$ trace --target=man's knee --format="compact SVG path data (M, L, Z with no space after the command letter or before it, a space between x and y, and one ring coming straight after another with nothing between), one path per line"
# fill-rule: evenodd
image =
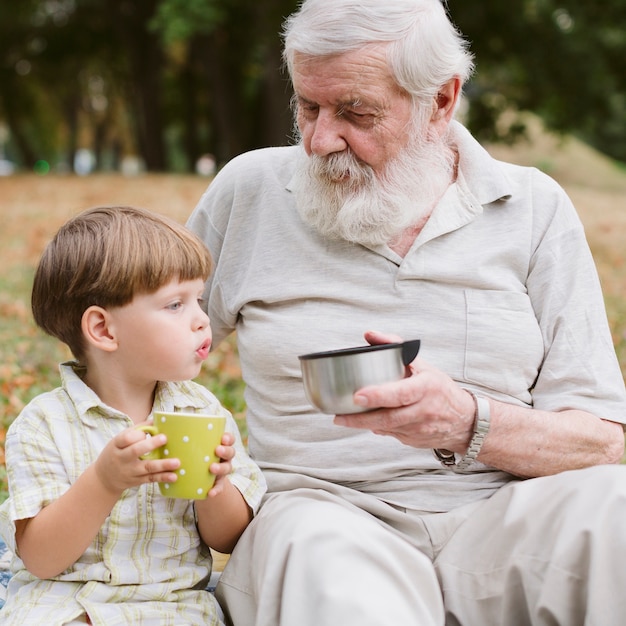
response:
M335 550L338 555L350 545L366 547L373 534L390 532L370 516L351 505L327 500L322 496L308 495L286 497L281 500L270 501L264 506L255 522L257 539L262 535L266 546L276 543L291 551L295 549L305 549L309 546L314 546L317 554L328 549L330 558Z

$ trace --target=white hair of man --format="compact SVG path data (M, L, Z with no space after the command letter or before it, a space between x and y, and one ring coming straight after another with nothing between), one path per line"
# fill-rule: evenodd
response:
M441 0L305 0L298 11L285 21L283 58L292 76L295 53L313 56L331 56L363 48L369 44L386 43L390 70L397 84L411 95L415 104L430 104L437 95L441 87L454 77L459 77L463 85L473 71L473 61L466 42L447 16Z

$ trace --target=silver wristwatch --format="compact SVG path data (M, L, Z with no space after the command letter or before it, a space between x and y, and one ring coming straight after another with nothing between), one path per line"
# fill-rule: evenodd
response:
M474 463L482 447L485 438L490 429L490 407L489 400L483 396L478 396L471 391L466 389L474 399L475 407L474 431L467 450L465 454L457 464L454 452L444 449L434 449L433 451L436 457L445 468L457 471L461 471L466 469Z

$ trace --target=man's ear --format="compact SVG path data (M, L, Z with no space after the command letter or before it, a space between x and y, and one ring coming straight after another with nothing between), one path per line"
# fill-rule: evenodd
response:
M433 104L433 111L431 119L432 123L438 127L444 127L452 120L461 91L461 81L458 77L454 77L442 86L437 95Z
M81 328L86 341L91 345L106 352L112 352L118 348L118 342L111 321L111 317L108 311L101 306L91 305L83 314L81 321Z

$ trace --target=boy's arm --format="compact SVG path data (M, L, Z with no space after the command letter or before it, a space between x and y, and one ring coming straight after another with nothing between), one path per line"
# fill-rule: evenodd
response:
M128 428L120 433L107 444L94 463L87 468L63 495L43 508L35 517L16 521L16 542L19 555L27 569L38 578L49 578L59 575L79 559L97 534L125 489L149 482L174 482L177 476L172 472L179 467L179 459L141 459L142 456L163 445L166 441L164 434L146 438L143 432L134 428Z
M229 481L229 476L233 470L232 461L236 453L235 448L236 438L231 432L225 432L222 438L221 445L217 446L216 453L222 462L211 464L210 471L216 475L216 482L204 500L195 500L195 507L198 530L205 544L219 552L226 553L232 552L237 541L253 517L253 512L240 491Z
M16 541L20 557L29 571L34 575L42 579L54 577L68 568L82 555L99 531L110 512L121 495L123 490L107 488L98 477L95 464L92 464L60 498L42 509L35 517L16 521Z
M214 496L210 495L204 500L199 500L195 502L198 530L205 544L219 552L227 554L232 552L239 538L252 519L252 512L240 491L226 478L223 483L223 488L220 493Z

